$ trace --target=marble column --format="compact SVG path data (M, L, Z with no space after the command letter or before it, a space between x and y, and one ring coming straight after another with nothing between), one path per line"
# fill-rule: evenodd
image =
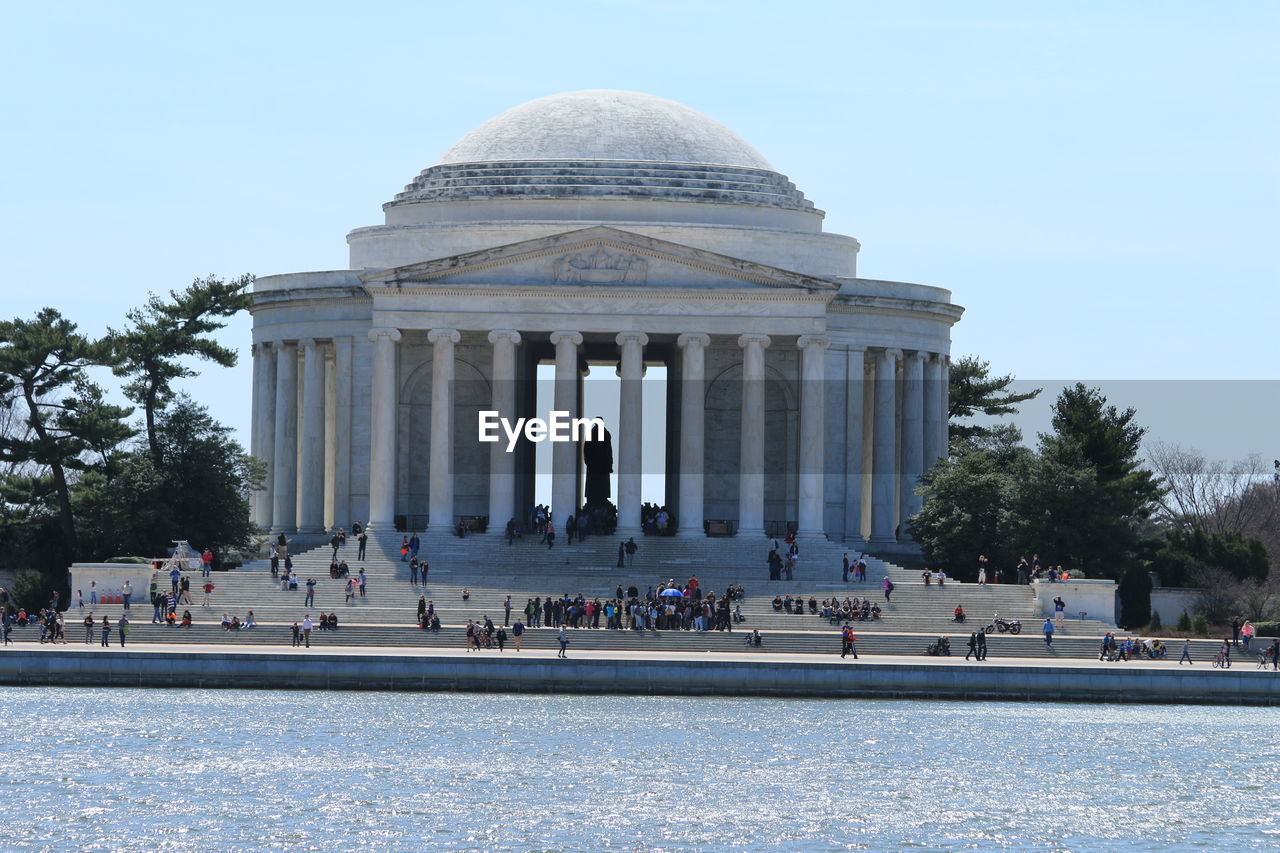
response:
M269 341L255 346L255 386L253 424L254 456L263 462L265 470L262 489L256 492L254 523L265 530L271 528L273 507L272 484L274 470L275 390L276 363L273 346Z
M336 399L337 377L334 347L330 346L326 350L324 360L324 393L323 510L323 526L326 531L336 531L335 511L336 487L335 478L337 446Z
M924 414L926 395L924 375L928 352L916 351L907 356L904 366L902 411L902 450L903 468L900 492L900 519L904 529L902 535L906 536L905 528L910 517L920 510L921 498L915 492L924 469L924 441L925 435Z
M705 348L711 343L707 334L681 334L676 343L683 350L682 365L681 400L680 473L678 489L679 501L677 516L679 536L704 536L704 494Z
M648 336L642 332L622 332L614 339L621 349L620 360L618 487L618 535L630 537L641 535L640 523L643 464L643 383L644 370L643 349L648 343Z
M324 349L316 340L309 338L299 341L303 351L303 368L301 424L301 446L299 480L300 514L298 520L298 533L320 533L323 529L324 501L325 401L324 388Z
M429 503L429 528L438 531L454 530L454 515L453 413L455 366L455 345L460 341L460 333L452 329L433 329L427 334L428 341L433 344L431 407Z
M938 354L939 378L937 392L940 399L940 421L938 425L938 439L941 457L949 455L949 382L950 360L949 356L945 354Z
M744 334L738 338L738 345L743 349L740 456L738 534L748 536L759 536L764 534L765 440L765 349L770 345L770 337L762 334Z
M516 348L522 338L516 330L493 330L488 335L488 340L492 345L492 387L491 408L500 418L515 423L517 405L516 368ZM515 516L515 471L516 449L508 450L506 438L503 434L499 441L490 446L489 507L489 532L497 536L504 535L507 521Z
M798 524L798 533L803 536L825 537L824 510L824 475L826 463L824 445L825 421L825 351L830 342L825 335L803 335L798 338L797 346L802 352L801 369L800 430Z
M844 537L846 541L861 542L863 535L862 521L863 485L863 442L865 347L849 347L846 355L845 462L845 510Z
M330 392L332 397L332 429L326 432L326 458L332 460L332 469L326 471L326 495L332 483L332 500L326 509L326 523L331 527L343 527L349 529L352 522L350 504L351 482L351 458L353 355L353 339L348 336L334 338L332 359L333 385L326 388L326 403L328 408ZM331 438L333 443L331 449L329 443Z
M271 533L276 534L281 532L290 533L296 531L297 431L297 344L292 342L277 342L276 347L276 367L273 481Z
M380 530L393 531L396 499L396 441L398 376L397 371L397 344L402 338L400 331L394 328L374 328L367 333L374 345L370 419L369 528Z
M897 365L902 356L902 351L897 349L885 349L876 354L874 381L874 403L871 538L872 544L887 544L896 542L895 527L896 509L895 504L897 475L896 428L896 381Z
M941 368L940 356L934 355L924 362L924 472L930 470L938 459L945 455L941 442L942 430L941 417L942 395L939 391Z
M555 442L552 446L552 503L551 510L557 530L563 541L564 525L568 516L577 512L581 496L577 490L579 449L575 442ZM584 339L577 331L558 331L551 334L550 341L555 346L554 411L565 412L569 418L578 417L578 385L580 378L578 359L578 348Z

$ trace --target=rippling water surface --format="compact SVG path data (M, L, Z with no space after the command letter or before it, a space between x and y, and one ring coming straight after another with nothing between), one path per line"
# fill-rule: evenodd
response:
M0 689L6 750L0 764L0 838L6 850L743 850L1035 849L1056 850L1276 849L1280 844L1280 803L1274 709L923 702L172 690Z

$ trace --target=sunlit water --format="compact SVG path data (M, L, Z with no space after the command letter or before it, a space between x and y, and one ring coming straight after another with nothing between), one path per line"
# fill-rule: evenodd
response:
M236 691L0 688L5 751L0 761L0 842L6 850L765 850L1037 849L1056 850L1276 849L1280 844L1280 784L1277 780L1276 711L1266 709L994 703Z

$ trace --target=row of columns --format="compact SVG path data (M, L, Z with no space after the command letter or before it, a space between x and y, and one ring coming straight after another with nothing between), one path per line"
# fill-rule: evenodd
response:
M253 496L252 507L254 522L275 532L321 533L349 515L350 455L338 448L351 434L351 402L353 370L353 341L348 336L327 341L311 339L259 343L254 347L253 422L251 434L251 453L266 463L264 488ZM303 367L299 384L299 360Z
M321 532L348 514L344 505L350 492L349 456L337 452L337 441L350 435L351 339L325 343L310 339L260 344L255 350L253 454L269 462L264 491L255 496L254 519L275 531ZM918 511L917 479L947 449L947 357L921 351L873 350L872 393L858 394L851 382L845 413L847 434L846 534L853 539L863 528L863 471L871 470L870 537L873 544L896 541L898 523ZM800 440L797 523L803 536L824 532L827 336L803 334L795 342L800 351ZM369 521L373 526L392 526L396 500L397 344L403 336L395 327L369 330L374 353L371 375ZM682 354L678 496L680 535L701 535L704 505L706 334L688 332L676 340ZM772 340L764 334L744 334L736 341L743 352L739 504L739 530L748 533L764 529L765 455L765 352ZM618 488L620 533L637 533L641 501L644 348L650 340L643 332L622 332L614 339L620 350L620 394ZM432 329L426 335L433 348L429 507L434 526L451 527L454 519L453 398L457 329ZM492 408L509 421L516 419L516 349L523 339L517 330L493 330L487 337L493 347ZM554 408L577 418L580 331L562 329L549 336L555 350ZM503 519L515 516L515 458L499 442L490 451L489 517L497 530ZM577 505L577 446L558 442L553 448L553 509L559 517ZM867 350L848 349L847 377L863 377ZM867 405L872 406L870 453L861 455Z

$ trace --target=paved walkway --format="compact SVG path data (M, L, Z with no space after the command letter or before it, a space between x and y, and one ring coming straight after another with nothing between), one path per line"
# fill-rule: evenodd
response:
M736 653L592 650L575 651L571 645L568 653L573 660L653 660L739 663L756 659L772 663L825 664L844 666L916 666L969 668L1008 667L1026 668L1136 670L1203 672L1227 672L1212 667L1208 659L1180 665L1174 660L1157 661L1109 662L1083 659L1022 658L990 659L984 662L964 660L963 656L944 657L887 655L860 655L858 659L841 659L837 652L829 655L740 652ZM161 655L172 654L303 656L446 658L502 658L555 659L558 653L553 649L528 649L516 653L513 642L503 653L495 650L467 651L462 648L405 649L339 646L326 642L310 649L293 647L289 645L245 647L241 645L204 644L142 644L125 646L123 652ZM106 651L100 646L69 643L64 645L23 645L24 652L36 649L62 653L116 653L123 649L114 644ZM1257 668L1254 655L1234 660L1231 672L1253 671L1262 674ZM1277 672L1267 668L1265 673L1280 676Z

